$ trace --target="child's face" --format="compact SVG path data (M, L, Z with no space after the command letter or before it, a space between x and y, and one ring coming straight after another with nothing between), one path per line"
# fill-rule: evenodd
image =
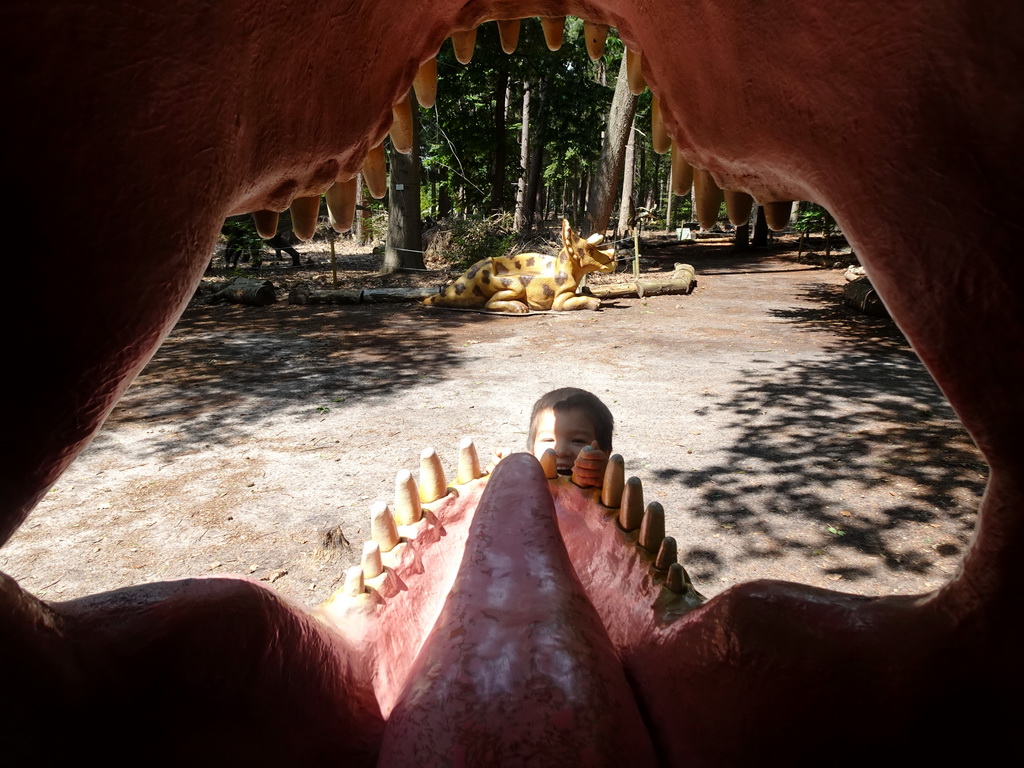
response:
M533 449L534 456L539 459L548 448L552 449L556 452L558 472L562 474L570 474L575 461L584 446L591 445L596 439L594 426L584 411L578 409L558 410L548 409L538 414L536 434Z

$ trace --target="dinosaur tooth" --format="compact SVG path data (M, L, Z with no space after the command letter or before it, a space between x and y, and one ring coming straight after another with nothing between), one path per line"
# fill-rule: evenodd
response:
M638 545L652 554L657 554L665 537L665 514L663 506L659 502L653 501L648 504L641 524Z
M305 242L311 239L315 233L320 207L320 195L305 197L298 197L293 200L290 206L292 229L296 237Z
M436 57L433 57L422 63L413 81L413 89L419 106L429 109L433 107L436 99L437 83L437 64Z
M768 227L774 231L782 231L788 226L792 210L792 201L776 201L763 204L764 208L765 216Z
M456 58L461 64L465 65L470 63L473 56L477 34L477 28L455 32L451 33L451 40Z
M396 475L395 486L395 507L394 514L397 525L411 525L419 521L422 517L422 511L418 489L410 471L401 469Z
M683 567L679 562L674 562L669 567L665 585L669 590L676 594L682 595L686 592L689 581L688 575Z
M507 54L513 54L517 48L521 25L521 19L513 19L511 20L498 20L497 24L502 50Z
M354 597L365 592L365 587L363 569L359 566L352 566L346 570L343 591L346 595Z
M385 196L387 189L387 182L384 147L382 143L371 148L367 153L362 169L362 174L367 187L372 197L376 199L381 199Z
M379 545L381 552L390 552L400 541L395 520L388 505L384 502L376 502L371 508L371 538Z
M640 478L633 476L626 481L622 495L619 517L619 524L624 531L633 531L640 528L644 514L643 490Z
M723 190L727 213L730 221L734 226L740 226L748 223L750 218L753 203L753 199L748 193L729 190Z
M546 478L550 479L554 479L558 476L557 467L557 456L554 450L548 448L543 453L540 459L540 463Z
M664 154L670 151L672 144L671 138L669 137L663 121L660 98L652 93L651 110L651 127L652 145L655 152L659 154Z
M590 58L595 61L603 55L605 50L607 38L609 31L609 25L584 20L584 31L587 51Z
M707 170L694 167L694 175L693 179L695 204L697 219L703 229L712 229L717 221L723 197L722 191Z
M542 17L541 22L546 44L550 51L556 51L560 49L563 43L564 38L565 16L559 17Z
M264 239L269 239L275 236L277 232L280 214L276 211L266 210L260 210L252 213L253 222L259 236Z
M674 537L666 536L663 540L657 554L654 565L658 570L666 570L670 568L672 564L677 563L677 543Z
M624 479L624 458L619 454L613 454L609 459L605 472L602 488L601 502L605 507L616 508L620 506L623 493Z
M481 473L479 459L475 444L472 438L467 437L462 439L459 445L458 462L458 469L457 473L456 484L462 484L470 482L480 477Z
M634 95L641 95L646 88L646 81L642 71L642 57L641 53L626 47L627 80L630 92Z
M429 503L440 499L447 495L447 484L442 466L436 451L429 447L422 451L420 459L419 491L421 503Z
M681 151L674 141L671 150L671 178L672 190L675 195L688 195L693 184L693 168L683 156Z
M413 148L413 129L412 104L409 94L392 106L393 120L390 135L395 150L403 154L410 154Z
M380 546L376 541L365 541L363 547L361 561L361 569L366 579L373 579L380 575L383 571L383 567Z
M348 232L352 228L354 221L358 179L354 176L352 178L342 181L335 182L325 193L325 197L331 226L338 233Z

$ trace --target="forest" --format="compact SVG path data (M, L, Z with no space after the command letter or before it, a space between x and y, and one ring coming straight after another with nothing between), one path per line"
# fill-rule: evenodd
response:
M387 158L387 180L357 177L355 207L358 213L348 235L363 243L381 240L385 245L381 272L423 268L423 230L447 222L454 261L498 255L564 216L584 234L598 231L619 238L642 228L671 232L685 226L709 229L721 224L734 232L737 248L766 245L769 229L791 224L799 231L829 234L836 228L833 218L821 207L804 201L775 212L753 204L748 195L720 191L706 171L690 167L674 153L658 116L658 101L644 85L637 56L627 51L613 30L568 16L559 35L539 19L483 24L468 38L447 40L436 56L436 71L421 72L409 94L405 134L396 149L395 128L380 153Z

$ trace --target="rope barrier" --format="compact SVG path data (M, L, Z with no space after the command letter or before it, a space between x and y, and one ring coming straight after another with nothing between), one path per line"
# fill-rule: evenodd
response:
M632 238L621 238L621 239L610 241L603 241L601 245L617 245L621 243L627 242L632 245ZM395 247L394 250L402 252L413 253L424 255L428 252L424 250L412 249ZM634 257L632 254L627 256L616 256L615 262L632 261ZM403 268L403 271L437 272L442 270L437 270L413 268ZM246 249L242 252L249 252L253 249Z

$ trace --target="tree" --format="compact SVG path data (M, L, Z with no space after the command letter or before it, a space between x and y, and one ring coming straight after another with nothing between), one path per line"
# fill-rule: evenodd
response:
M630 218L636 214L631 204L633 199L634 171L636 136L635 119L631 123L624 157L622 177L622 188L617 229L618 233L626 232L630 227Z
M631 132L637 105L638 97L632 94L628 86L626 59L624 55L621 61L597 169L592 176L587 204L587 223L592 232L603 233L607 230L622 172L627 143Z
M495 73L493 96L494 107L493 114L493 142L494 152L492 160L490 204L490 213L498 213L504 209L507 173L507 153L508 134L507 120L509 87L509 76L506 59L499 59L502 65Z
M528 170L530 166L529 140L530 106L531 87L529 82L524 82L523 87L523 95L521 125L520 152L520 169L521 175L518 182L514 227L519 232L528 230L528 219L525 215L525 202Z
M436 205L448 194L456 211L491 211L501 196L501 210L511 210L513 193L536 211L541 201L565 214L577 196L580 183L600 153L600 134L611 102L611 90L595 81L603 62L592 62L586 52L580 19L571 18L566 21L565 42L559 51L548 52L538 19L524 20L516 54L510 57L501 51L493 24L480 26L473 61L467 66L457 62L450 46L444 45L438 55L438 96L435 110L425 116L423 130L424 164L433 189L437 191ZM525 135L527 139L527 160L521 152L501 147ZM506 71L510 96L496 86L494 71ZM518 90L529 82L529 109L524 113L525 94ZM498 114L508 115L503 129L496 130ZM557 137L557 141L544 141L544 137Z
M757 207L755 223L753 233L752 248L768 248L768 243L769 231L763 205L758 205Z
M388 140L388 152L390 163L390 186L388 194L389 217L385 252L381 272L386 274L405 269L424 269L420 209L420 175L418 107L411 92L407 97L412 101L412 151L407 155L397 151L392 143Z

